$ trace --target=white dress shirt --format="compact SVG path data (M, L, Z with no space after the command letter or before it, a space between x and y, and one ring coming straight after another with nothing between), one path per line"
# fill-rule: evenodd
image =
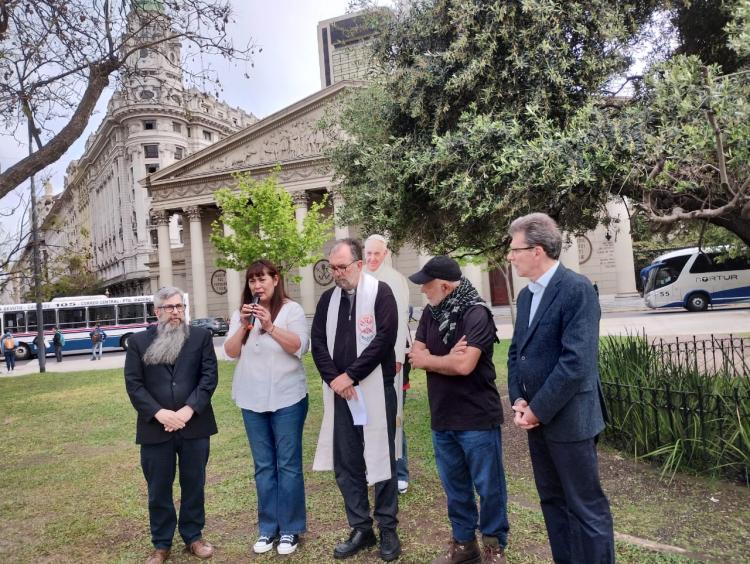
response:
M540 303L544 292L549 283L559 266L559 261L555 261L554 265L535 281L529 282L528 287L532 293L532 297L529 316L529 326L530 326Z
M260 413L272 411L291 406L303 399L307 393L307 380L301 358L308 350L309 344L308 325L303 309L297 302L287 301L280 310L274 322L277 327L297 334L300 339L300 348L293 354L286 353L272 336L267 333L261 334L260 323L256 323L243 346L234 373L232 389L232 397L238 407ZM240 313L236 310L232 315L227 340L240 329Z

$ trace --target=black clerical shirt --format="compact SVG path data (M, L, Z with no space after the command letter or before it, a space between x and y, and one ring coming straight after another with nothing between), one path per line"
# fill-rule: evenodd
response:
M345 371L355 384L367 377L377 365L381 365L385 385L392 385L395 377L395 355L394 348L397 334L398 314L396 302L390 287L385 282L378 282L378 291L374 306L376 329L376 336L357 358L356 338L356 294L349 295L343 290L338 315L338 321L332 359L328 351L326 327L328 309L334 288L327 290L321 297L317 305L311 332L311 343L314 362L324 381L329 383Z

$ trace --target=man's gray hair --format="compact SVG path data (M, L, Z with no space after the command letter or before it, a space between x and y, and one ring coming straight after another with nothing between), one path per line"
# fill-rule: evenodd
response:
M388 242L386 238L382 235L378 234L371 234L365 241L365 246L366 248L368 242L375 241L381 242L388 250Z
M183 303L185 302L185 296L183 291L179 288L172 286L166 286L161 288L154 294L153 298L155 307L161 307L164 302L172 297L179 294Z
M546 214L537 212L520 217L514 220L511 224L509 230L511 237L519 233L524 233L527 246L541 246L547 256L553 259L558 259L561 253L562 247L562 235L557 224L551 217Z

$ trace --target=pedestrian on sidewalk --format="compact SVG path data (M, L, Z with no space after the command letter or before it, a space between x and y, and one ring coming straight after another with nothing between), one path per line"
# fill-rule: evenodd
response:
M91 360L101 360L102 351L104 342L106 338L106 334L101 328L98 322L90 333L90 337L92 345L92 355Z
M1 343L2 347L2 351L4 355L8 374L9 373L13 372L15 367L15 350L17 346L17 342L9 329L6 331Z
M56 359L58 363L62 362L62 348L64 344L65 340L64 336L61 331L58 327L54 327L53 346L55 354Z

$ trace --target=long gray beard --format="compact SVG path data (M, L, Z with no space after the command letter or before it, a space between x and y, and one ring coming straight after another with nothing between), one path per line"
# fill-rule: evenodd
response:
M174 328L168 323L159 322L157 329L157 336L148 348L143 357L144 364L149 365L156 365L161 364L174 365L183 346L189 335L189 326L184 322Z

